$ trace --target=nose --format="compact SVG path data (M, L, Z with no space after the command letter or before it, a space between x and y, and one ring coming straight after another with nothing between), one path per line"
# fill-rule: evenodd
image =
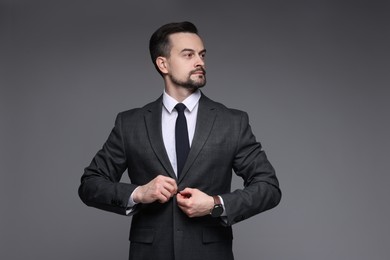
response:
M196 60L195 67L200 67L198 66L203 67L205 66L204 56L202 54L198 54Z

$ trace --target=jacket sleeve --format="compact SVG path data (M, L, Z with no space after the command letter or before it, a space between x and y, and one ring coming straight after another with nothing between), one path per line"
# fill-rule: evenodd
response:
M237 148L233 162L233 169L244 181L244 185L243 189L239 189L227 194L220 195L224 200L227 217L227 225L232 225L254 215L270 209L278 205L281 199L281 192L279 188L279 183L274 169L268 160L265 153L262 149L261 145L256 139L251 130L247 114L243 113L241 117L241 124L239 137L237 143Z
M84 173L81 178L81 184L78 190L79 195L81 199L86 205L98 208L104 210L124 215L126 215L126 211L129 198L131 194L136 187L135 185L126 183L121 183L120 180L123 173L127 168L126 154L124 144L121 113L120 115L119 113L115 121L115 125L108 138L101 150L99 150L91 162L89 166L85 168Z

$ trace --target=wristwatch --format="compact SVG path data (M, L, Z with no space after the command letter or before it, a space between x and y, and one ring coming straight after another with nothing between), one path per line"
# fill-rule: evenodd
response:
M219 196L213 196L214 201L214 205L212 209L210 211L210 215L213 217L220 217L222 214L224 210Z

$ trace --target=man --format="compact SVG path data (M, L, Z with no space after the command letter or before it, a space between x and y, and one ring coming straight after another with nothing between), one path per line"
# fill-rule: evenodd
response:
M155 101L141 108L129 110L118 114L112 131L103 147L96 155L82 176L79 194L84 204L124 215L133 215L130 233L130 254L129 259L178 260L202 259L223 260L233 259L232 246L232 230L231 225L274 207L280 202L281 194L275 173L264 152L252 133L246 113L228 108L207 98L199 89L206 84L205 57L206 51L195 26L188 22L166 24L161 27L152 35L149 47L153 63L163 78L165 85L164 94ZM244 181L243 189L231 191L232 168ZM127 169L131 184L119 182L123 173Z

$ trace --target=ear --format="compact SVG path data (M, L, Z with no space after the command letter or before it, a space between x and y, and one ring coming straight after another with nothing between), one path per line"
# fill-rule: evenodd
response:
M169 73L168 72L168 68L167 59L164 57L160 56L156 58L156 64L157 66L163 74Z

